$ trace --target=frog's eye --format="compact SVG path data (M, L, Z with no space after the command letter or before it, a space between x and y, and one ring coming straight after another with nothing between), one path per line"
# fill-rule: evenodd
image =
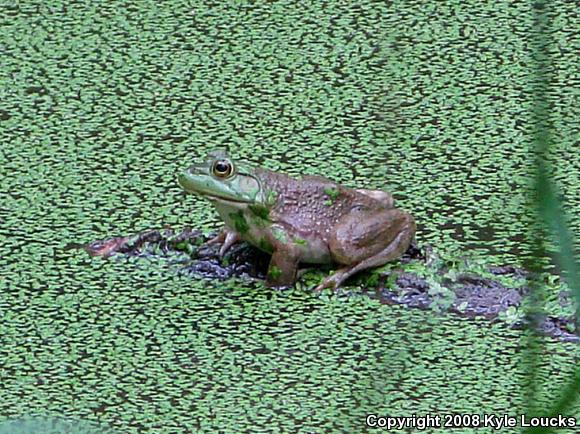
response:
M233 170L233 166L230 161L224 160L217 160L214 164L212 170L213 174L218 177L225 178L232 174Z

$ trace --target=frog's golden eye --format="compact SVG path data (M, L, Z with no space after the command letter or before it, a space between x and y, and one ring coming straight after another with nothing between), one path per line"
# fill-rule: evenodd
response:
M231 175L233 171L233 167L232 163L226 160L217 160L214 164L212 170L213 174L218 177L225 178Z

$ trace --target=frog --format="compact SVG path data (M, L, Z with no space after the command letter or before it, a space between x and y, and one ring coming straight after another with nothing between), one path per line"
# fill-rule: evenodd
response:
M304 175L295 177L245 162L232 159L224 149L211 151L205 158L178 174L178 183L185 191L202 197L212 203L225 226L215 237L206 242L208 246L219 245L219 256L223 257L234 244L244 241L271 255L265 283L270 287L288 287L297 282L299 266L305 264L315 265L322 264L338 265L338 270L323 279L314 289L318 291L328 288L335 291L351 276L363 270L379 267L402 256L415 238L416 224L413 215L395 207L393 195L387 191L348 187L320 175Z

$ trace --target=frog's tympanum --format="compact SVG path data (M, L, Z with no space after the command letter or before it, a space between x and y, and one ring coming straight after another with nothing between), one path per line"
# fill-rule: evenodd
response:
M316 289L336 288L352 275L362 270L380 266L401 256L406 250L414 237L416 228L414 219L410 214L395 208L393 198L389 193L377 190L350 189L321 176L303 176L298 179L279 173L232 160L222 150L211 153L204 162L192 166L179 176L179 183L186 191L200 195L212 202L225 224L224 230L208 243L221 243L220 255L224 254L235 242L243 240L272 255L266 281L269 286L287 286L296 282L298 263L324 264L329 263L339 264L341 268L325 279Z

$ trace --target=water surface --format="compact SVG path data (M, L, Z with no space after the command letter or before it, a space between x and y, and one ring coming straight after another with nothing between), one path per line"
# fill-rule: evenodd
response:
M418 239L446 251L461 251L499 263L519 264L528 253L524 238L529 217L525 208L529 150L528 34L531 20L525 3L460 1L426 6L422 1L370 2L279 2L257 5L228 2L49 3L32 1L5 7L0 20L0 413L0 420L34 414L100 422L121 432L178 432L187 428L201 432L365 432L364 414L402 415L485 412L517 414L522 411L520 333L502 325L382 305L366 299L324 299L303 290L279 292L238 281L220 283L180 277L164 264L103 262L63 248L70 242L82 242L159 227L193 225L208 231L220 225L210 204L184 196L174 180L177 172L216 146L227 147L232 155L287 173L323 174L351 186L389 189L420 223ZM576 63L571 47L575 13L573 2L557 1L554 40L556 77L552 95L557 141L554 151L554 172L576 233L580 230L578 135L572 81ZM544 403L577 363L577 346L552 341L543 359Z

